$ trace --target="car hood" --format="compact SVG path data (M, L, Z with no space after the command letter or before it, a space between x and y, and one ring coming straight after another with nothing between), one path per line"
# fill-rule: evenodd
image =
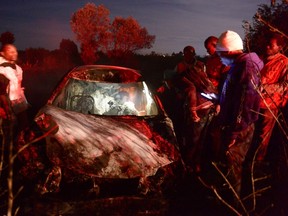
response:
M163 138L155 129L150 126L152 122L148 123L144 118L131 117L119 118L104 116L94 116L61 109L51 105L47 105L40 110L35 120L44 115L50 116L52 121L58 125L58 131L46 137L46 150L48 158L54 165L66 170L66 174L71 173L72 175L79 174L105 178L132 178L142 176L153 176L159 168L178 160L178 153L173 143Z

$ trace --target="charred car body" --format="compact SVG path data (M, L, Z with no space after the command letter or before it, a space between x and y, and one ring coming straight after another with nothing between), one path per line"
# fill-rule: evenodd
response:
M89 181L93 182L91 187L100 194L103 190L101 184L121 179L137 179L137 192L144 194L151 192L161 192L168 182L176 178L175 169L182 164L171 120L167 116L158 98L153 95L139 73L132 69L122 67L98 65L88 65L76 68L67 74L55 90L45 106L41 108L35 118L38 130L34 130L34 134L43 135L45 143L31 143L18 157L22 165L20 169L21 175L29 179L41 179L41 182L37 182L40 193L61 191L61 185L74 185ZM18 150L25 144L18 141Z

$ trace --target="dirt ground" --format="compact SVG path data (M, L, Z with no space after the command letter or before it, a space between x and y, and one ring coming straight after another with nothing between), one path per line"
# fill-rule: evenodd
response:
M229 211L216 199L211 192L201 185L197 179L191 175L184 178L175 192L162 196L145 196L133 195L133 191L132 187L124 184L124 188L117 192L117 188L112 192L102 197L94 197L89 193L84 194L77 193L61 194L47 194L43 196L36 196L29 193L18 202L18 206L20 206L19 215L41 215L45 216L56 215L65 215L69 216L84 215L105 215L134 216L138 215L177 216L196 215L194 216L216 215L230 215ZM117 185L117 187L121 187L121 185Z

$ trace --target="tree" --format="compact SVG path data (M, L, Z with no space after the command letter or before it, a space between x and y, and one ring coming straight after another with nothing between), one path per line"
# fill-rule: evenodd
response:
M266 41L268 35L274 32L277 32L283 35L288 40L288 4L283 1L282 4L277 4L273 6L264 5L260 5L256 13L253 17L253 22L251 27L246 21L245 27L246 26L247 33L245 41L247 43L248 47L251 51L254 51L260 55L264 55L266 47L264 45ZM287 47L284 50L286 55L288 54Z
M109 14L110 16L110 11L102 5L97 6L92 3L87 3L85 6L73 14L70 23L72 30L76 35L76 39L80 42L81 46L81 56L85 64L92 64L98 59L97 52L103 50L107 47L107 42L109 38L109 31L110 21Z
M271 6L275 6L276 2L276 0L271 0L270 2ZM282 0L283 3L288 3L288 0Z
M155 36L151 35L149 35L147 30L145 29L147 28L142 28L139 24L134 18L130 17L126 19L121 17L116 17L113 22L111 26L111 39L109 54L111 56L115 56L117 57L128 54L133 53L137 50L139 50L145 48L151 48L155 40Z
M62 41L60 43L60 52L63 52L64 54L68 59L68 61L69 63L80 64L81 61L80 56L77 45L76 45L74 41L67 39L62 39Z
M70 22L72 30L76 35L77 41L81 42L81 56L85 64L94 63L99 57L99 53L106 53L111 57L117 57L121 56L128 57L136 51L145 48L151 48L155 40L155 36L149 35L147 29L140 26L138 22L134 18L130 17L126 19L121 17L116 17L111 25L109 15L110 11L102 5L98 6L92 3L89 3L74 13Z
M2 33L0 37L0 42L2 43L2 47L4 44L12 44L16 41L15 40L14 34L8 31L7 31L3 33Z
M25 50L26 61L25 64L28 64L34 66L43 66L43 64L45 57L49 56L50 53L49 50L42 48L29 48Z

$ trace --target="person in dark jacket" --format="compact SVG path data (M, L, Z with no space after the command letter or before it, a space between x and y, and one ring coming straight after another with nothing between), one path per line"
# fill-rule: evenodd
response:
M261 69L263 68L263 62L256 53L243 53L243 43L241 37L236 32L228 30L222 33L220 36L216 46L216 50L222 61L225 65L230 66L230 70L229 70L221 92L219 104L220 104L219 122L221 123L222 131L222 141L226 149L226 158L231 174L230 179L233 184L235 190L240 196L242 175L242 166L247 152L251 144L254 128L254 124L258 117L258 113L260 105L260 97L256 89L258 87L260 78L259 74Z
M173 80L173 84L184 97L183 111L184 115L184 121L182 125L183 135L184 139L182 151L183 159L189 171L192 171L198 174L201 170L203 155L204 139L206 136L207 129L212 117L212 113L214 113L214 105L212 101L202 96L202 94L215 95L217 91L217 89L209 79L206 73L206 68L204 63L197 59L195 49L191 46L186 46L184 49L184 60L177 65L177 74Z

